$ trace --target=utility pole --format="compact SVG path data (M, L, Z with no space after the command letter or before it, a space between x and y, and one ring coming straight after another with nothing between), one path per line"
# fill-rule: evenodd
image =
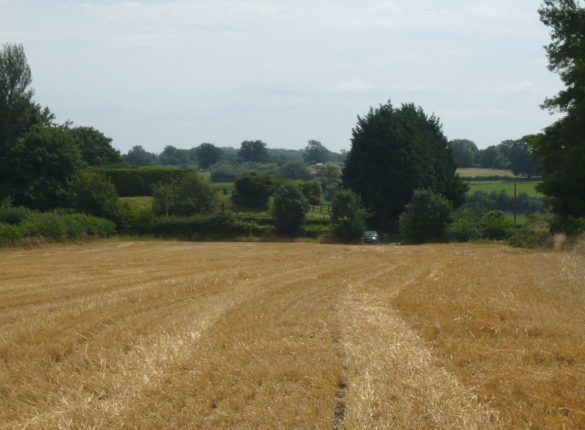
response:
M518 177L514 176L514 193L513 202L514 222L514 226L518 225L517 224L517 178Z

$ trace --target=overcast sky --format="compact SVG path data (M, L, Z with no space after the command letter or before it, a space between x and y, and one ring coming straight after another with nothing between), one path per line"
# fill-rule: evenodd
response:
M59 121L71 120L80 125L92 125L114 139L114 145L124 152L136 144L157 152L169 144L186 149L207 141L222 146L238 146L242 140L263 139L270 147L303 148L309 138L319 140L332 150L349 149L351 134L357 115L390 99L396 105L411 101L441 118L447 138L469 138L482 147L542 130L554 119L538 105L561 88L557 76L548 71L543 45L548 42L548 30L539 21L537 11L540 1L534 0L167 0L120 1L0 0L0 42L24 44L33 73L36 101L53 109Z

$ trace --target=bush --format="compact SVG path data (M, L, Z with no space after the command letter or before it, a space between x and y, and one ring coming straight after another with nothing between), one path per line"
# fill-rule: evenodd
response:
M528 226L525 226L521 228L513 231L509 240L510 245L521 248L526 248L531 249L543 247L546 243L550 236L549 232L545 229L539 229Z
M0 206L0 223L15 225L19 224L22 222L30 215L35 212L30 209L23 207L17 207L11 206L5 205L7 206Z
M242 222L231 215L226 213L220 213L213 216L199 215L188 217L163 217L157 218L147 225L135 226L133 233L144 234L166 237L176 237L188 240L203 238L213 238L217 239L226 238L233 238L237 236L267 236L273 234L274 230L273 226L261 226L252 222Z
M10 224L0 223L0 246L11 245L15 243L23 237L23 233L21 228L17 226Z
M103 219L83 214L62 214L56 211L44 213L35 213L28 217L21 225L24 237L40 237L53 240L76 239L88 236L102 237L103 238L112 236L116 231L116 226L113 222Z
M77 211L96 216L114 220L120 219L121 210L116 190L110 179L101 173L93 171L83 171L78 174L71 183L70 190L70 206Z
M244 169L239 165L223 162L225 163L219 163L211 168L211 182L234 182L238 177L244 173Z
M418 244L434 240L444 240L446 227L450 220L452 209L451 203L444 197L429 190L420 189L414 191L411 202L405 206L405 211L399 216L399 230L401 235L406 242Z
M368 215L362 204L360 197L351 190L340 190L334 197L332 203L332 219L335 223L332 233L334 239L346 243L355 243L360 240L366 228L365 220Z
M250 172L243 175L238 178L235 183L235 192L233 196L233 202L240 206L252 208L266 208L270 198L274 190L275 186L274 182L271 177L254 172Z
M195 172L189 168L163 167L143 167L141 168L109 169L98 169L97 171L108 177L112 182L117 192L120 197L153 196L153 189L156 184L178 181L185 176Z
M510 237L514 226L512 221L501 211L490 211L484 215L481 225L482 237L486 239L502 240Z
M322 188L320 180L311 180L309 181L299 181L298 185L301 191L309 203L313 205L317 205L322 203Z
M478 223L468 219L459 219L454 222L447 227L447 237L449 241L456 242L465 242L478 239L481 237L481 228Z
M272 212L274 217L277 230L289 236L293 237L299 235L302 231L303 226L306 220L306 216L309 209L309 205L305 197L296 185L291 184L287 184L280 187L277 191L274 197L273 208Z
M276 176L286 179L301 180L306 180L311 178L311 173L305 165L301 162L294 162L290 163L287 163L279 167L276 172Z
M577 218L570 216L556 216L552 223L551 228L551 233L555 234L557 233L561 233L565 234L570 237L576 237L580 235L585 232L585 218Z
M154 187L154 210L156 214L168 216L170 215L181 216L187 216L197 214L203 214L213 212L216 208L218 203L216 192L207 181L197 174L193 173L184 176L180 179L165 183L159 184Z

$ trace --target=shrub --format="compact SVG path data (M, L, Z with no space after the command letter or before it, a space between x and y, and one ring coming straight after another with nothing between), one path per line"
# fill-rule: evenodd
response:
M307 213L309 209L309 205L305 197L296 185L291 184L287 184L280 187L275 194L274 199L272 212L274 217L277 230L289 236L293 237L298 235L302 232L302 228L305 223Z
M570 216L562 216L558 215L560 216L556 216L551 225L551 233L563 233L570 237L576 237L580 235L585 232L585 218L577 218Z
M235 182L235 192L233 196L233 202L240 206L252 208L266 208L275 187L274 182L271 177L254 172L250 172L239 177Z
M512 235L513 223L502 211L490 211L483 216L482 223L482 234L483 238L490 239L501 240L509 238Z
M28 217L21 225L24 237L40 237L53 240L76 239L88 236L93 236L105 238L113 235L116 231L116 227L113 222L103 219L83 214L62 214L56 211L44 213L36 213Z
M540 229L529 226L524 226L521 228L514 230L510 237L509 241L510 245L521 248L526 248L531 249L543 247L546 243L550 236L549 232L545 229Z
M454 222L447 227L447 237L449 241L458 242L465 242L478 239L481 237L481 228L478 223L468 219L459 219Z
M315 205L322 203L322 188L320 180L311 180L309 181L300 181L298 184L301 191L310 204Z
M238 165L223 162L217 164L211 168L211 182L234 182L238 177L244 173L244 169Z
M428 241L444 239L446 227L450 220L452 209L451 203L444 197L429 190L420 189L414 191L411 202L405 206L405 211L400 215L399 222L399 227L400 233L404 240L409 243L423 243Z
M153 189L156 184L167 183L180 180L181 178L194 172L191 168L162 167L143 167L141 168L109 169L99 169L98 172L102 173L111 180L117 192L120 197L153 196Z
M275 229L271 226L260 226L253 222L243 222L226 213L219 213L213 216L199 215L187 217L163 217L157 218L147 225L135 226L134 233L144 234L148 234L165 237L176 237L190 240L200 238L232 238L236 236L266 236L272 234Z
M209 183L196 173L192 173L177 180L160 184L154 187L154 209L157 214L184 216L199 214L209 213L215 210L218 202L215 190L211 187Z
M285 179L302 180L306 180L311 178L311 173L305 165L301 162L290 162L292 163L287 163L279 167L276 173L277 176Z
M35 212L30 209L23 207L17 207L5 205L6 206L0 206L0 223L16 225L22 222L30 215Z
M332 232L334 239L347 243L353 243L357 242L361 239L362 235L366 228L366 224L365 220L368 215L362 204L360 197L351 190L341 190L335 194L332 203L332 219L335 223Z
M121 211L116 190L111 180L103 174L98 172L88 170L80 173L73 180L70 187L70 206L77 211L100 217L114 220L119 219Z
M23 234L22 229L15 225L10 224L0 223L0 246L4 246L13 244L17 242L18 240L22 238Z

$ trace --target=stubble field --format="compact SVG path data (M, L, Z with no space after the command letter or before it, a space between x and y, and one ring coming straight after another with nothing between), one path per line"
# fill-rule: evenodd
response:
M305 244L200 244L169 242L101 242L82 245L54 245L31 249L0 249L0 428L327 428L331 429L418 428L585 428L585 256L574 253L528 252L495 245L438 245L414 247L358 247Z

